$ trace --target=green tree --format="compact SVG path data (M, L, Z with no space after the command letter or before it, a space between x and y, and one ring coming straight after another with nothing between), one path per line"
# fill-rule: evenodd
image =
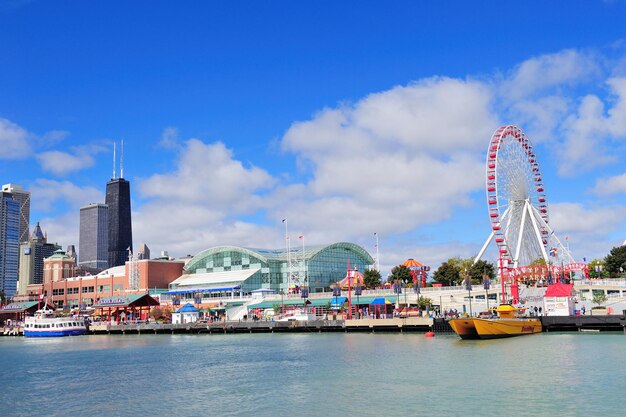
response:
M380 285L381 281L381 276L380 272L374 269L367 269L364 273L364 286L367 288L374 288Z
M599 259L595 259L588 263L589 278L605 278L609 276L608 272L606 270L604 263L604 261ZM600 267L601 271L597 271L598 267Z
M616 276L621 273L620 268L626 269L626 245L621 246L612 248L609 254L605 258L604 263L606 272L611 276Z
M531 265L545 265L547 264L545 259L543 258L537 258L531 262Z
M398 279L405 283L405 284L412 281L412 276L411 276L409 268L403 265L399 265L392 268L391 272L387 280L389 282L393 282Z
M418 300L418 304L421 308L426 309L424 308L429 307L432 305L432 301L430 298L426 297L420 296Z
M495 265L487 261L480 260L475 263L469 268L469 274L473 285L474 284L482 284L483 274L487 274L490 279L494 279L496 275L495 270Z
M440 266L433 274L433 278L435 281L444 285L450 285L457 284L460 280L460 269L453 264L447 262L443 262Z
M607 301L607 297L603 290L602 292L597 292L593 294L592 302L598 305L598 307L601 307L602 304Z

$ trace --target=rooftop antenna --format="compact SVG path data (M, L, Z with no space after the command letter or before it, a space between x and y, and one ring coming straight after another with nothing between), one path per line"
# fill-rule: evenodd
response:
M122 138L121 143L121 151L120 168L120 178L124 178L123 169L123 148L124 142Z
M115 179L116 177L116 142L114 142L113 145L114 145L113 152L113 172L112 179Z

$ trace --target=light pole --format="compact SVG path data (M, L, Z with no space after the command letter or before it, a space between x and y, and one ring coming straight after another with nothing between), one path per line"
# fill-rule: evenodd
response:
M470 317L474 316L473 315L472 308L472 303L471 292L472 286L470 277L468 273L467 274L467 269L464 270L465 278L464 277L466 289L468 290L469 307L470 313Z
M335 283L334 282L331 286L333 295L335 298L335 308L339 309L338 308L337 303L338 305L338 298L341 294L341 287Z
M376 240L375 246L376 250L376 267L378 272L380 272L379 250L379 241L377 233L375 231L374 235Z
M281 288L280 292L281 298L281 314L284 314L284 292Z

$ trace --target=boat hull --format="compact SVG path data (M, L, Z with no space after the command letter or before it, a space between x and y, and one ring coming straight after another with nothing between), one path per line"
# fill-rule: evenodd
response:
M88 333L88 327L83 318L69 317L54 317L50 314L46 314L44 318L42 313L38 316L32 317L26 317L23 329L24 337L53 337L76 336L83 335Z
M512 337L530 334L540 333L543 329L540 321L536 319L528 319L518 318L504 319L500 318L492 319L470 318L450 319L450 324L455 333L463 339L492 339Z
M540 321L536 319L525 319L521 318L503 319L480 319L478 318L473 320L478 334L481 339L491 339L511 337L540 333L542 330L542 326Z
M24 337L53 337L76 336L88 334L86 329L75 329L73 330L49 331L30 331L24 330Z
M449 323L456 334L463 339L480 339L475 326L473 318L461 318L457 319L450 319Z

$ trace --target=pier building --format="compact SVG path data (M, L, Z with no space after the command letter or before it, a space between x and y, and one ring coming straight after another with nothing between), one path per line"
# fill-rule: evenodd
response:
M126 296L130 294L137 294L156 293L166 291L170 282L181 276L185 260L154 259L150 260L146 259L140 260L128 261L123 265L109 268L95 275L76 273L75 259L70 257L62 250L57 250L53 255L44 260L44 280L43 284L28 285L26 294L16 296L15 301L31 301L41 298L57 307L76 308L83 308L92 306L100 301L104 297ZM137 279L137 287L133 288L131 284L133 273Z
M348 265L361 271L374 264L372 256L361 246L346 241L330 244L287 249L257 249L232 246L216 246L203 251L194 256L185 266L184 274L170 284L170 291L163 295L166 300L168 296L185 300L197 297L208 298L212 297L219 298L249 294L254 290L263 289L286 294L306 288L311 292L322 292L329 289L330 285L345 277Z

